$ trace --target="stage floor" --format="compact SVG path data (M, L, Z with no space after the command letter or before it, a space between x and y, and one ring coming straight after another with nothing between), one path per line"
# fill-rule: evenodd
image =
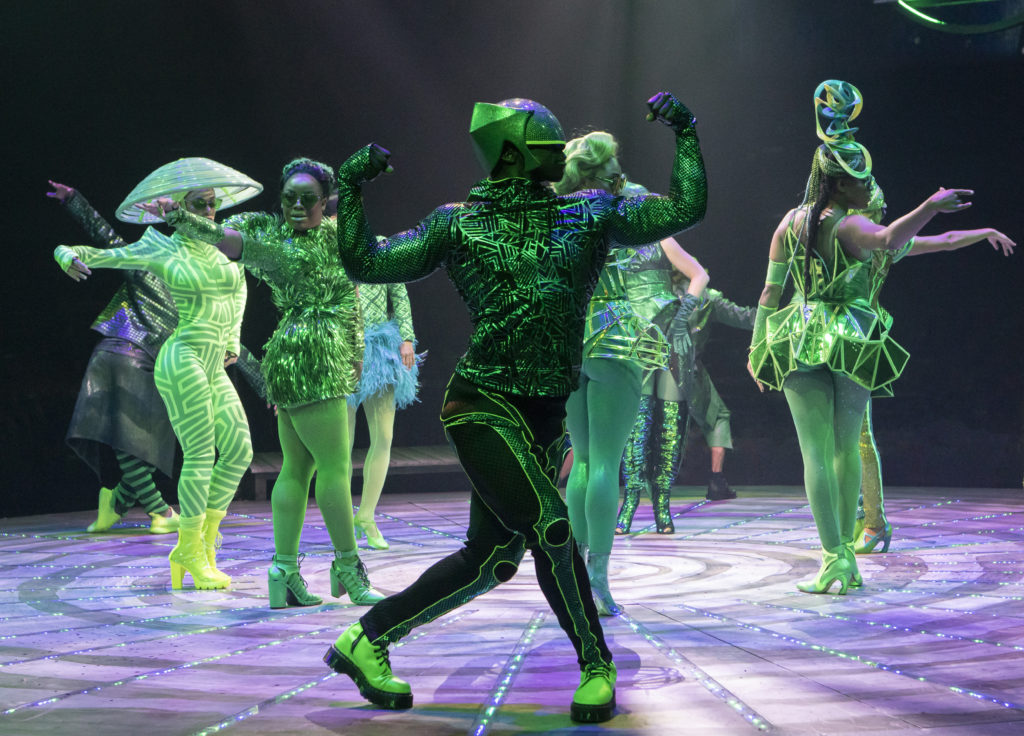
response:
M1024 734L1024 512L1021 489L889 488L886 505L896 531L890 553L858 557L866 586L845 596L800 594L793 583L814 574L818 565L816 533L801 489L741 486L737 500L707 504L699 488L675 489L676 535L654 535L649 502L640 507L632 536L616 539L611 566L612 591L626 613L602 620L618 667L617 715L604 725L578 726L568 719L568 706L579 677L573 651L539 592L528 554L515 579L415 632L390 651L394 672L412 683L416 707L403 713L380 710L363 701L348 678L331 673L320 659L338 633L364 610L328 597L329 542L318 511L310 505L303 547L308 553L302 570L312 589L331 601L319 607L269 610L265 574L272 551L270 508L267 501L237 501L225 522L221 567L235 579L230 591L171 591L166 557L176 537L147 535L147 517L134 510L109 534L85 535L92 513L56 514L3 520L0 605L0 734L60 734L63 727L98 736L186 734L506 734L598 733L621 734L932 734L936 736ZM468 515L468 495L437 492L383 496L380 526L392 549L361 553L375 585L385 593L401 589L429 564L459 547Z

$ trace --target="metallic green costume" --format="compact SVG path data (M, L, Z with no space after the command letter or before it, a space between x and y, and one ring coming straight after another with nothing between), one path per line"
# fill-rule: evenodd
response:
M678 128L669 194L625 198L590 189L561 197L542 183L526 178L481 181L471 191L467 201L439 206L416 227L378 242L364 216L360 184L377 173L369 146L354 154L339 170L339 240L346 269L360 281L383 283L417 280L443 267L469 309L473 327L468 350L458 363L442 411L442 421L474 486L466 547L432 566L411 587L378 603L360 621L368 640L378 645L397 641L414 627L434 619L513 576L526 548L533 554L540 586L575 648L581 667L606 667L611 661L587 582L587 572L572 540L565 505L555 487L562 445L565 397L578 385L586 310L611 242L635 247L665 238L697 223L705 211L706 187L703 162L690 115ZM545 132L531 133L536 108L554 116L534 102L517 100L520 112L506 110L491 123L475 119L471 131L509 123L510 136L531 145ZM488 172L502 148L499 137L497 145L477 145ZM556 121L551 139L562 137Z
M282 407L291 408L352 394L358 382L356 364L363 359L362 319L357 292L341 265L337 255L335 223L327 218L318 227L305 232L297 232L279 216L261 213L242 213L226 220L224 226L238 231L243 237L242 263L255 275L266 280L271 288L275 305L282 313L278 326L266 345L262 364L269 400Z
M758 380L779 391L787 375L796 370L826 366L834 372L844 374L860 385L872 391L884 388L898 378L909 357L907 351L890 337L888 315L877 307L877 293L882 283L870 260L858 261L846 255L835 234L846 213L838 212L823 224L819 237L834 242L835 261L829 265L817 254L811 266L811 284L803 284L805 248L792 221L785 233L785 245L789 271L794 280L795 293L790 304L767 317L765 335L756 335L751 347L751 363Z

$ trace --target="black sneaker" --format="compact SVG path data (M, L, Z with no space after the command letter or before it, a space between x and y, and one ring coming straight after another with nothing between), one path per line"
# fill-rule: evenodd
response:
M737 496L736 492L731 489L723 473L721 472L712 472L710 478L706 498L712 501L735 499Z

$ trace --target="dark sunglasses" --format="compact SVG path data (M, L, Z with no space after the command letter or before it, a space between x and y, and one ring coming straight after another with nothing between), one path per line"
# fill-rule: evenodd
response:
M323 198L313 193L306 193L300 194L292 192L283 192L281 196L282 203L287 206L292 206L301 201L302 206L306 209L310 209L312 207Z
M185 200L185 204L191 209L198 211L205 211L209 209L217 210L222 204L222 199L218 198L210 199L200 199L189 199Z

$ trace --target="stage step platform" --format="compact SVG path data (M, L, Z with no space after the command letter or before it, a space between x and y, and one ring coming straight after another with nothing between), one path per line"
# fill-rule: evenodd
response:
M461 472L461 467L454 452L448 444L442 445L392 447L388 475L427 474L445 472ZM270 490L268 484L275 480L280 472L282 461L281 452L261 452L254 454L249 470L253 480L254 495L256 499L270 499ZM361 475L366 455L366 448L354 448L352 462L354 475Z

